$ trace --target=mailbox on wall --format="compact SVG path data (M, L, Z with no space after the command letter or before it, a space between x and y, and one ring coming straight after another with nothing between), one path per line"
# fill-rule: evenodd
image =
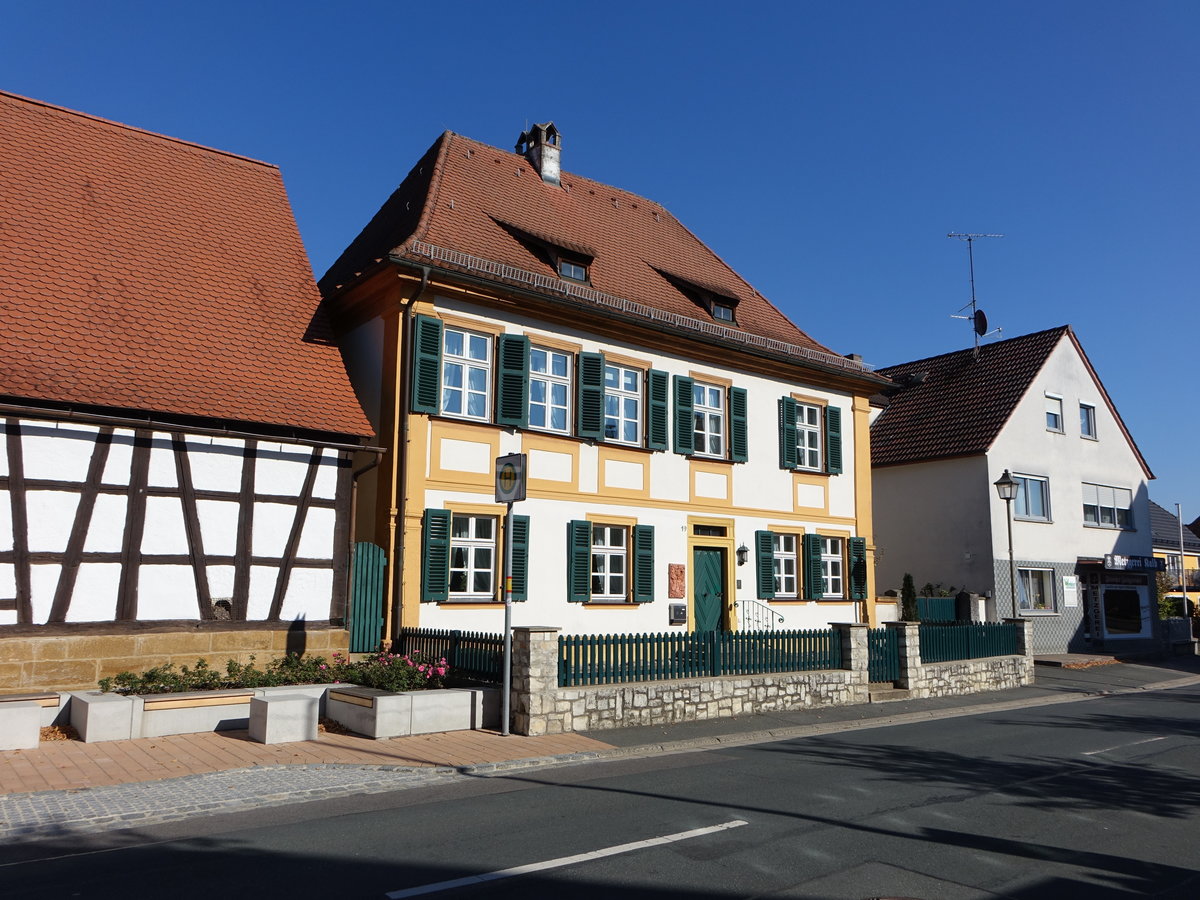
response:
M687 617L686 604L669 604L669 625L686 625Z

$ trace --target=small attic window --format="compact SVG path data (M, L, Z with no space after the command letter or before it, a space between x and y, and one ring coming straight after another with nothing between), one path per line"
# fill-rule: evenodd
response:
M588 282L588 270L587 266L579 262L559 257L558 268L560 276L566 279L583 283Z
M734 310L731 305L718 301L714 301L712 305L712 314L714 319L725 322L734 322Z

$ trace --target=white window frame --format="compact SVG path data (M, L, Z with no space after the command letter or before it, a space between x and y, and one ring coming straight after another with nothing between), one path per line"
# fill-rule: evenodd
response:
M844 538L831 536L821 536L822 591L824 599L845 599L845 562L844 553L846 544Z
M641 446L643 430L643 402L642 397L645 380L645 371L637 367L621 365L616 363L605 363L604 392L605 401L604 416L604 442L624 444L630 446ZM635 374L637 378L637 390L628 390L623 386L629 373ZM635 435L632 440L625 437L626 427L629 423L633 425ZM610 399L615 399L618 413L614 416L609 413ZM615 372L615 386L609 386L609 372ZM615 422L615 435L609 433L609 422ZM628 416L630 402L634 404L634 417Z
M1052 522L1051 514L1050 495L1048 477L1014 473L1013 477L1017 484L1017 493L1014 499L1014 518L1023 521ZM1030 485L1040 485L1040 490L1044 514L1039 515L1029 512L1030 506ZM1023 505L1026 511L1020 512Z
M1080 403L1080 431L1081 437L1093 440L1097 440L1096 407L1092 404Z
M630 579L629 560L630 531L629 527L600 523L592 523L590 587L590 600L601 602L623 602L628 600ZM597 590L597 579L601 579L603 590ZM613 540L618 534L620 538L619 543ZM613 571L614 563L619 571Z
M797 550L798 538L795 534L783 533L772 533L775 599L796 599L799 595L798 561Z
M1033 567L1022 567L1017 569L1018 589L1018 608L1023 613L1058 613L1055 571L1052 569ZM1042 583L1043 600L1047 604L1039 607L1034 605L1028 593L1033 586L1033 576L1035 572Z
M698 381L693 381L693 405L694 455L715 458L725 458L727 449L725 432L726 414L726 387Z
M1083 512L1083 520L1085 527L1119 530L1136 531L1136 526L1132 514L1133 491L1128 488L1084 482L1082 486ZM1089 508L1096 510L1089 520ZM1126 505L1119 505L1122 499Z
M466 513L452 513L449 563L451 588L448 596L451 601L491 601L496 599L496 572L499 517ZM490 522L490 537L479 537L478 523L484 519ZM476 576L487 572L488 590L475 589ZM456 523L464 519L468 521L467 535L456 536ZM457 591L453 589L456 573L462 573L466 589ZM484 565L479 558L479 551L487 551L490 556L490 566ZM456 550L464 551L466 565L456 565Z
M712 305L712 314L714 319L720 322L734 323L735 319L734 312L734 307L728 304L714 301Z
M479 421L491 421L492 397L493 336L452 326L445 326L443 330L442 363L442 394L439 407L442 415ZM484 390L470 389L471 372L482 372ZM454 335L461 336L463 353L451 353L449 349L449 338ZM482 414L469 413L471 396L482 396ZM471 355L473 339L482 341L485 352L484 359ZM455 394L460 395L460 408L457 412L450 409L450 398ZM456 369L459 373L458 386L452 386L448 374Z
M796 430L797 442L797 468L808 471L823 471L824 429L824 407L796 400L797 410ZM816 423L809 421L810 417L814 419Z
M1045 402L1046 430L1057 433L1064 433L1063 398L1057 395L1045 393Z
M529 364L530 390L529 411L529 428L564 434L569 434L571 430L571 409L573 360L570 352L531 344ZM546 364L546 372L537 372L534 367L534 356L538 353L545 354ZM553 373L553 362L556 357L563 358L565 366L565 375L558 375ZM553 391L555 386L561 387L565 394L565 404L553 403ZM557 428L552 425L554 410L562 410L564 423L563 427ZM545 392L545 399L541 402L534 400L535 384L543 385ZM540 425L534 424L534 407L540 407L544 415L544 424Z
M576 261L560 258L558 262L558 268L560 277L569 280L581 283L588 283L588 267Z

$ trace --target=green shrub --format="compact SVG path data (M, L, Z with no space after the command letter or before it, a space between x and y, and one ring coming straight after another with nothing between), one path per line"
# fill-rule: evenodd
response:
M155 667L140 674L125 672L99 681L101 691L132 695L305 684L350 683L392 691L420 690L441 687L448 672L447 660L428 657L422 654L403 655L380 651L359 661L351 661L335 651L330 662L324 657L293 654L272 660L264 669L257 668L254 656L245 665L231 659L226 662L224 674L211 668L205 659L199 659L194 667L182 666L178 670L171 664Z
M918 614L916 594L913 577L910 573L904 573L901 592L901 620L911 622L917 620Z

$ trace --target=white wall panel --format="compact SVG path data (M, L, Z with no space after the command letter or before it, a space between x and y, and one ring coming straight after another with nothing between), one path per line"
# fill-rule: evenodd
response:
M147 484L152 487L160 487L173 488L178 487L178 478L172 443L167 436L157 433L152 441L147 478Z
M65 550L80 498L79 493L60 491L28 490L26 494L28 517L29 550L33 552L60 552Z
M126 495L101 494L97 496L84 545L85 552L121 552L128 502Z
M337 465L337 454L333 451L323 451L322 459L313 487L313 498L332 500L336 499L337 483L339 469Z
M145 521L141 547L141 552L145 554L187 554L189 549L181 499L177 497L157 497L151 496L146 498Z
M10 492L6 490L0 490L0 551L13 550L13 538L11 514L11 501Z
M0 422L0 477L9 475L8 453L6 435L7 437L7 430Z
M256 463L255 478L255 488L257 493L279 495L298 496L303 486L308 467L311 451L307 448L287 447L283 453L260 448Z
M67 622L110 621L115 618L121 570L120 563L83 563L79 568L71 604L66 617Z
M185 619L199 619L194 576L190 566L142 565L139 572L138 605L138 620Z
M38 564L30 566L30 577L32 612L33 623L44 624L48 620L58 582L59 574L62 567L58 564Z
M235 554L239 517L239 503L232 501L197 500L197 510L200 523L203 546L206 555L223 555L231 556Z
M26 479L68 480L81 482L85 480L98 429L90 426L67 424L52 424L23 420L21 424L24 471Z
M197 490L236 493L240 490L243 461L243 442L226 439L206 439L202 437L192 437L187 440L188 459L192 477L193 487Z
M288 586L281 611L281 620L290 621L300 618L315 620L325 620L329 618L332 593L333 574L331 569L311 569L295 568L291 572Z
M307 513L297 550L296 555L303 558L311 558L332 559L335 518L335 510L320 508L310 508Z
M133 444L133 431L118 429L113 432L113 438L109 448L102 479L104 484L117 485L128 485L130 480Z
M18 616L16 610L0 610L0 625L10 625L17 624L18 620Z
M440 453L441 469L484 474L492 471L494 462L491 447L489 443L466 441L443 437L440 441Z
M263 620L269 615L279 571L277 567L271 566L251 566L247 616L247 620Z
M284 552L297 509L296 504L256 503L254 509L252 544L252 555L257 556L281 557Z
M15 597L16 591L15 566L10 563L0 563L0 598L8 599Z
M214 602L218 600L232 600L234 588L235 570L234 566L207 566L207 574L210 596Z

